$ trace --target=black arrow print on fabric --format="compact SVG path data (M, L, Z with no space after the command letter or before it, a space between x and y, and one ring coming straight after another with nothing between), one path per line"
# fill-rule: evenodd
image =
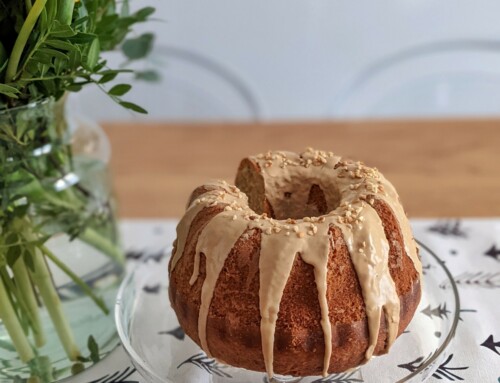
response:
M98 379L94 380L88 383L140 383L136 380L127 380L132 374L136 372L136 369L131 367L127 367L123 372L118 371L111 375L106 375Z
M149 286L145 286L143 287L143 291L148 294L158 294L160 290L161 286L160 284L156 284L156 285Z
M398 367L406 369L411 372L414 372L427 362L432 355L432 353L425 358L423 356L419 357L412 361L408 363L398 365Z
M462 313L477 313L477 310L471 309L460 309L459 313L461 314ZM460 314L459 319L460 321L464 321L463 320Z
M452 359L454 354L450 354L445 362L443 362L433 374L433 376L437 379L441 379L445 378L448 380L453 381L457 380L461 381L465 380L463 378L457 375L450 371L466 370L470 367L448 367L447 365Z
M470 286L488 288L500 288L500 272L490 273L481 271L477 272L465 272L453 278L456 284L462 287L465 286ZM448 288L450 283L446 282L442 284L441 283L440 288Z
M492 334L480 345L487 348L488 348L497 354L500 355L500 353L497 349L497 348L500 349L500 340L499 342L495 342Z
M427 271L430 271L432 267L432 265L431 264L427 264L429 265L422 266L422 270L424 275L428 274L427 273Z
M495 245L494 244L491 248L484 253L485 255L494 259L498 261L500 261L500 249L497 249Z
M448 318L448 314L452 312L448 310L447 311L446 304L445 302L442 306L441 304L433 309L431 309L431 305L430 304L425 308L421 311L421 312L431 318L434 316L435 317L439 317L440 319L447 318Z
M141 250L130 250L126 252L126 259L129 260L141 261L145 263L146 262L150 260L153 260L158 263L165 257L166 253L167 252L164 249L155 251Z
M428 231L445 236L452 236L457 237L466 238L467 236L466 232L461 228L461 220L455 220L453 221L439 221L432 226L428 228Z
M162 331L157 334L162 335L169 335L173 336L177 339L182 341L183 340L185 339L185 333L183 329L180 326L170 331Z
M466 370L470 367L447 367L448 363L452 360L454 354L450 354L447 359L443 362L433 374L433 377L440 380L444 378L448 380L453 381L457 380L461 381L465 380L463 378L450 371ZM398 365L398 367L406 369L411 372L415 372L420 368L431 358L432 354L429 354L426 358L422 357L419 357L409 363L403 364Z
M222 377L232 378L233 377L223 370L223 366L222 368L214 359L209 358L203 353L199 353L194 355L177 366L177 370L184 365L188 364L192 364L199 368L204 370L211 375L216 375Z
M310 383L360 383L364 382L364 380L359 378L354 377L354 376L357 372L358 371L353 371L349 373L347 373L333 374L321 379L315 380Z

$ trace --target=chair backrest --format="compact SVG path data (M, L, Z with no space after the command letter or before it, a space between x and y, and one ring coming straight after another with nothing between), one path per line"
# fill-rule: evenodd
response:
M236 73L214 60L193 51L159 44L145 62L136 63L132 68L142 72L155 73L157 78L153 81L144 81L127 78L133 81L132 91L123 98L140 105L147 109L151 117L156 120L179 121L220 121L243 120L250 121L259 119L262 110L252 90ZM95 119L104 120L130 119L130 113L115 105L103 95L94 89L83 93L78 96L81 109ZM117 51L109 55L108 60L115 66L119 65L124 59Z
M462 40L439 42L415 47L390 56L369 65L347 86L335 97L329 116L344 118L403 118L500 116L500 40Z

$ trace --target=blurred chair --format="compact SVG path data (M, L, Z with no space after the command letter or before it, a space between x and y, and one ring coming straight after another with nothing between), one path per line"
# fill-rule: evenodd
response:
M146 61L135 64L131 68L141 71L155 71L158 75L157 81L149 81L135 80L124 75L118 78L118 82L133 81L133 90L123 98L145 107L155 120L180 121L205 121L258 120L261 115L261 107L251 87L243 81L240 76L216 61L193 51L171 46L156 45L153 52ZM130 119L130 113L116 105L103 94L96 89L92 89L77 96L80 109L92 118L98 120L111 120ZM114 52L108 55L108 61L116 68L124 59L120 52Z
M410 118L500 116L500 40L462 40L438 42L413 48L399 52L367 66L348 86L335 97L329 116L336 118Z

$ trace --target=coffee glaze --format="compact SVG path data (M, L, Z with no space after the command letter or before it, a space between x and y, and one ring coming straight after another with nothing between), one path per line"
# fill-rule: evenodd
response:
M237 241L247 230L257 229L262 231L259 264L260 286L259 297L260 305L262 350L267 373L273 377L273 353L275 332L281 299L297 254L305 262L313 267L321 313L321 323L325 343L323 370L325 376L328 372L332 347L332 335L327 298L327 265L331 238L329 231L332 226L340 227L358 278L365 304L369 334L369 342L365 354L365 362L372 357L377 342L382 312L386 315L387 331L386 351L390 348L398 333L400 313L400 302L389 268L389 246L380 217L372 206L377 199L383 200L393 211L401 228L405 251L421 277L422 268L409 224L394 187L374 168L370 168L359 162L345 161L332 153L308 149L300 154L289 152L270 152L249 158L259 169L264 182L265 196L271 207L275 218L268 217L266 213L258 214L249 207L247 195L224 181L217 181L204 185L205 192L192 201L177 227L177 239L170 267L170 274L183 254L191 223L203 209L218 206L224 207L203 229L197 241L193 273L190 280L192 286L197 280L199 275L200 253L206 256L206 277L203 283L198 323L198 333L202 349L210 356L206 333L208 312L219 275L231 250ZM316 206L309 201L311 185L317 185L323 192L327 207L327 214L321 214Z

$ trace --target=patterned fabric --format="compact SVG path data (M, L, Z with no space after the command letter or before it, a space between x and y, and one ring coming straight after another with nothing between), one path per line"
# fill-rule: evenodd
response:
M412 220L415 236L439 256L451 272L458 287L461 301L460 320L454 341L449 350L447 356L434 373L427 381L432 383L460 381L467 382L483 382L500 383L500 220L489 219L441 220L420 220ZM123 239L128 250L128 259L135 261L143 261L147 258L157 260L161 258L165 247L170 245L175 237L175 221L169 220L153 221L123 221ZM119 347L116 351L93 368L72 379L76 383L138 383L147 382L135 370L124 351ZM216 363L201 352L195 352L176 368L195 368L200 370L195 383L210 382L213 376L223 376L227 373ZM364 382L354 372L334 375L317 381L317 383L355 383ZM440 318L449 314L446 303L436 306L427 306L421 312L430 317ZM170 329L158 329L159 336L173 337L182 343L187 340L184 333L179 327ZM424 355L397 366L410 372L417 370L430 355ZM161 286L147 286L147 293L156 294Z

